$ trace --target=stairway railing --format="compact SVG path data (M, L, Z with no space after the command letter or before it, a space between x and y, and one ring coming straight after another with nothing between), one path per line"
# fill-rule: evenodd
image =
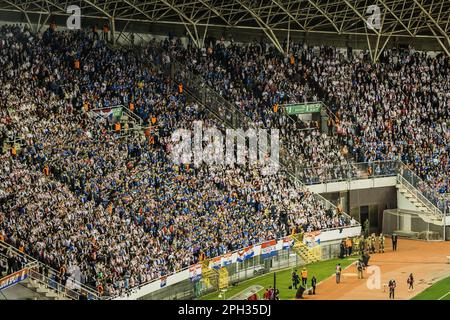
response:
M3 241L0 241L0 251L5 250L8 254L12 254L21 261L23 261L26 266L32 266L29 273L30 277L38 281L50 289L55 290L62 293L69 298L78 300L82 294L92 300L98 300L100 299L97 293L92 289L83 284L75 279L71 279L71 283L76 287L80 289L76 290L73 290L63 285L58 283L56 288L52 286L55 282L54 280L46 276L39 272L40 267L41 269L47 268L49 276L55 276L59 274L59 272L47 265L41 262L29 255L25 253L20 252L17 248Z
M403 178L400 182L407 182L410 187L414 188L420 200L427 203L427 205L437 209L441 215L445 212L446 200L445 195L440 194L434 190L424 181L411 170L410 170L403 162L399 171L399 175Z
M444 213L430 201L416 188L406 179L403 177L401 173L400 172L397 176L397 180L400 185L406 189L420 202L428 209L430 213L441 216Z

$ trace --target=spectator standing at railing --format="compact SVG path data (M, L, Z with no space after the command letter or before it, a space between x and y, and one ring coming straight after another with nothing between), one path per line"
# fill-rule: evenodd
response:
M8 264L7 270L7 274L11 274L15 272L17 267L16 265L17 265L16 257L9 251L7 255L7 266Z

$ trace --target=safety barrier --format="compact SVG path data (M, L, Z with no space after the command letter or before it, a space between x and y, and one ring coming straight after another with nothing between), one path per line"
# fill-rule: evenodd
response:
M21 252L13 246L3 241L0 241L0 251L5 256L13 255L17 259L22 262L22 267L29 267L29 276L43 285L48 288L56 291L67 298L75 300L79 300L82 296L90 300L96 300L100 299L97 292L72 277L69 278L67 282L71 284L72 288L68 288L68 284L64 285L54 280L58 278L59 272L49 266L44 264L31 256L23 252ZM46 276L42 270L47 270Z

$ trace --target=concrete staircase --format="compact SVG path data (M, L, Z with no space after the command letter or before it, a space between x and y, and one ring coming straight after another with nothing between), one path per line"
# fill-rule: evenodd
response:
M303 242L302 235L296 235L298 236L293 236L295 240L294 246L292 248L297 255L303 260L305 264L308 264L320 261L321 259L321 255L320 246L317 246L317 248L310 248L305 244Z
M217 287L219 279L219 271L209 267L209 260L206 260L202 262L202 280L205 286L207 287L214 286L212 287Z
M29 277L22 282L20 284L33 291L40 295L45 299L52 300L72 300L68 298L64 295L64 294L43 284L39 281L35 279Z
M425 213L430 213L430 210L426 207L422 201L421 201L412 193L405 187L401 184L397 183L396 186L397 190L406 198L416 207L418 212L419 211Z
M399 178L396 187L398 192L410 202L416 209L422 219L426 222L438 225L443 225L443 217L440 211L430 202L426 200L420 196L420 191L407 184L402 182Z
M219 281L218 279L219 289L221 290L229 287L229 277L227 268L223 267L219 270Z

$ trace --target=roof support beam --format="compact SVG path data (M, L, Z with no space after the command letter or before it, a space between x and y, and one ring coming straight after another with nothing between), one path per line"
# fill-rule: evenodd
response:
M5 2L11 5L16 8L24 14L27 20L28 24L30 28L31 30L32 28L32 24L29 18L27 11L23 9L23 8L12 2L8 0L5 0Z
M123 34L127 28L130 22L131 21L127 21L125 25L122 29L119 34L115 40L116 42L120 42L119 41L121 38Z
M377 39L375 49L373 56L374 62L377 62L377 58L379 57L378 50L381 36L384 25L385 17L386 17L386 13L384 10L382 20L380 26L380 31L378 35L377 34Z
M149 21L149 22L153 22L154 20L153 18L137 6L129 0L123 0L125 3L129 5L137 11L143 15L150 20Z
M385 40L383 45L376 55L375 57L375 61L378 61L381 55L381 54L389 41L393 33L391 31L388 36L386 40Z
M160 1L173 10L178 13L180 17L183 17L183 19L190 23L190 24L194 26L195 24L195 22L189 18L186 14L175 5L166 0L160 0Z
M440 26L427 10L417 1L419 0L413 0L422 11L433 23L445 38L446 38L448 45L450 45L450 39L449 37L446 33ZM434 30L433 33L434 35Z
M251 14L257 23L261 28L263 31L272 42L279 52L283 53L284 51L273 31L255 12L241 1L240 0L236 0L239 4Z
M189 23L185 24L185 28L196 46L201 47L200 39L198 33L196 23L192 20L181 10L178 7L166 0L159 0L163 3L178 14L181 20L185 20ZM187 25L191 25L194 31L194 35L191 31Z
M338 33L339 34L340 34L340 30L334 22L325 11L320 8L313 0L308 0L308 2L322 14L332 25Z
M94 0L84 0L85 3L93 7L99 11L103 14L110 19L112 18L112 15L110 14L106 11L100 7L96 4L91 1L96 1Z
M447 49L445 45L437 35L429 23L428 22L428 26L431 31L435 36L436 39L447 55L448 56L450 57L450 53L448 49Z
M366 27L367 25L367 21L364 16L363 17L356 8L347 0L343 0L347 6L355 12L358 16L364 23ZM373 29L374 32L378 35L379 35L379 31L375 29Z
M45 19L43 23L41 24L40 25L40 20L37 26L37 32L41 32L42 28L46 25L51 15L52 14L47 14Z
M54 2L49 0L45 0L45 2L46 2L48 6L52 6L56 8L62 12L66 12L66 9L61 7L61 6Z
M287 14L290 19L289 21L291 21L291 19L297 23L304 31L308 31L307 30L290 12L290 11L285 8L284 7L283 5L278 2L278 0L272 0L272 2L278 6L285 14Z
M410 35L412 37L414 37L413 33L411 31L402 21L390 8L387 4L386 6L385 0L379 0L385 8L397 21Z
M429 39L433 41L432 45L442 50L436 39L440 39L448 50L450 45L448 0L376 0L386 15L382 30L365 29L363 24L370 20L364 9L367 4L365 0L354 1L350 0L260 0L256 2L251 0L125 0L0 0L0 12L14 13L13 17L26 24L33 23L34 27L41 27L46 17L51 13L50 19L71 16L66 11L66 6L71 3L78 4L83 12L83 18L101 20L114 16L118 35L126 22L130 22L127 31L132 27L131 23L170 25L186 28L186 35L194 40L197 46L203 44L204 32L227 30L232 29L237 32L244 30L255 31L268 37L268 41L279 50L281 35L289 34L289 39L306 31L311 34L348 35L358 37L365 41L364 37L369 36L375 60L386 38L391 34L396 37L422 39ZM288 48L283 45L283 52Z
M231 25L227 19L225 19L221 13L216 10L213 6L208 3L210 1L208 0L197 0L201 3L206 7L218 17L224 21L227 25L227 26L231 26ZM208 19L209 21L209 18Z

